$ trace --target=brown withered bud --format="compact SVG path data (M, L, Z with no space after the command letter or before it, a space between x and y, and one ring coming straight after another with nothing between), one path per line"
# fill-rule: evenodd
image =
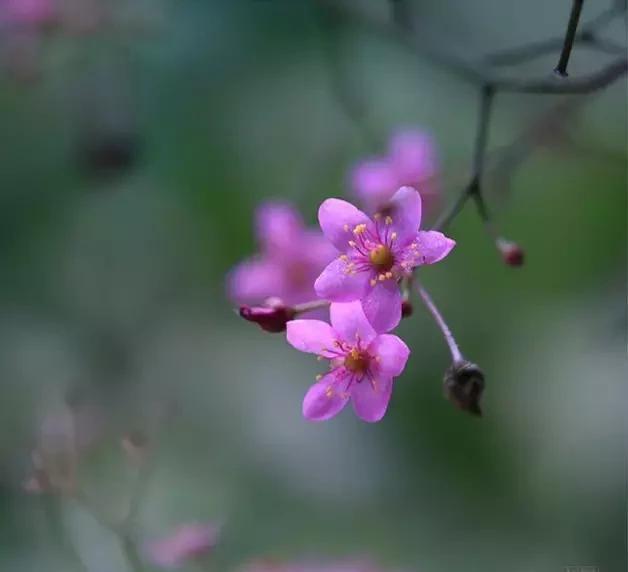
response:
M446 371L443 382L443 388L445 397L460 409L474 415L481 416L482 412L480 406L480 401L484 390L485 384L484 374L478 366L465 360L453 363Z
M402 318L406 318L411 316L412 315L414 310L413 307L412 302L409 300L403 300L402 303Z
M248 306L241 306L239 310L240 316L246 320L258 324L263 330L273 333L277 333L285 331L287 322L291 320L295 317L296 313L293 308L281 305L276 305L271 307L259 306L252 307Z
M518 244L501 238L497 240L497 247L505 263L510 266L519 267L524 264L525 254L522 248Z

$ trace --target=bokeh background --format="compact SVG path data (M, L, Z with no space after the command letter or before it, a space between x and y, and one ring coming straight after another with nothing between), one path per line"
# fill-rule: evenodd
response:
M154 469L142 498L136 532L139 541L161 535L182 521L221 522L223 533L206 569L232 570L261 555L283 560L369 558L384 568L427 571L558 571L569 565L594 565L604 572L625 570L626 82L579 101L577 111L561 122L561 135L534 147L510 177L487 176L487 194L501 232L525 247L527 263L520 269L505 267L471 207L448 229L459 245L446 262L423 271L423 280L453 329L464 354L482 366L487 378L483 419L469 418L442 398L441 379L450 359L440 334L421 305L398 329L413 351L407 370L397 381L389 412L378 425L363 424L348 410L331 422L310 425L301 418L301 399L319 368L315 361L289 348L282 335L269 335L237 317L225 295L225 275L233 265L256 250L252 223L255 206L270 198L293 202L312 226L322 198L348 195L347 173L356 160L383 150L392 131L409 125L428 131L438 143L444 204L460 190L468 173L478 105L477 91L446 71L357 25L325 18L316 2L278 0L229 2L116 0L105 24L45 30L18 60L4 28L0 92L0 570L61 572L77 569L68 548L70 544L92 571L124 571L126 566L117 539L74 501L59 502L23 491L31 452L41 433L59 437L69 395L82 414L80 438L90 443L81 462L81 481L91 499L113 518L123 510L134 476L118 442L127 431L143 431L154 452ZM563 33L570 1L414 1L416 28L428 41L473 55ZM499 95L489 148L509 143L558 100L552 96ZM609 58L577 48L569 67L573 77L597 68ZM553 55L504 73L544 75L556 64ZM353 1L351 5L385 17L384 0ZM610 39L625 40L625 22L621 19L607 29ZM585 20L607 7L603 0L585 4Z

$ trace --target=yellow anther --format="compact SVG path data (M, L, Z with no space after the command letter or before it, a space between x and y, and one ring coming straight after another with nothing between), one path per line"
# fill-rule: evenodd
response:
M379 275L378 278L380 282L386 280L386 275L382 273L382 274Z
M353 233L357 235L364 233L366 230L366 224L362 223L357 225L356 225L354 229L353 228Z
M357 245L356 244L353 240L349 240L348 243L349 246L353 248Z
M318 380L322 379L323 375L321 374L317 374L315 377L316 381L320 381Z
M393 220L392 217L388 216L386 216L385 219L385 224L388 225L392 224Z
M392 232L390 236L391 241L392 240L396 240L397 236L397 233L396 232Z
M343 228L345 232L349 232L350 228L348 224L345 224L344 223Z
M370 281L370 285L373 286L375 286L377 284L377 280L375 279L371 279Z
M386 275L386 279L391 279L393 276L392 272L388 271L387 273L386 271L385 277Z
M377 212L373 215L374 220L379 220L381 217L382 216L381 213Z

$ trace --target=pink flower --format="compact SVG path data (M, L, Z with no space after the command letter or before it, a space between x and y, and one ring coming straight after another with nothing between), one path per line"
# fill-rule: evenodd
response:
M310 421L321 421L330 419L340 412L351 398L356 415L368 422L377 422L384 416L391 396L393 379L402 373L410 352L405 343L396 336L388 334L378 335L366 318L358 301L350 303L332 303L330 309L331 324L318 320L294 320L287 323L287 342L300 351L317 354L319 358L329 360L331 370L320 378L308 391L303 401L303 415Z
M169 536L148 543L145 548L149 560L155 565L167 568L177 568L183 566L187 561L196 559L206 555L215 547L218 537L218 527L212 524L188 524L179 526Z
M280 298L283 303L290 305L308 301L315 298L314 281L321 271L334 257L334 250L319 232L305 228L299 214L289 205L277 203L268 203L260 207L256 213L257 233L261 254L238 265L231 273L228 280L228 287L231 298L239 304L258 304L270 297Z
M419 193L411 187L403 187L394 194L384 212L374 214L372 219L348 202L337 199L326 199L319 208L319 222L326 237L342 254L325 268L314 284L316 292L320 297L336 302L362 301L364 312L376 331L385 332L394 328L401 319L401 296L397 282L403 277L409 275L416 266L435 263L443 259L455 245L455 241L436 231L420 231L421 211L421 199Z
M434 145L430 137L421 131L413 130L399 131L391 138L387 155L366 160L356 165L351 174L351 188L370 213L386 207L387 203L398 189L403 186L411 186L419 190L425 203L431 203L437 193L434 179L438 171L438 167Z

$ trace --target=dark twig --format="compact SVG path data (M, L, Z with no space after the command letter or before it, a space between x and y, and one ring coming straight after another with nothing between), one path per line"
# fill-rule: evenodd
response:
M552 77L544 79L518 79L496 80L494 84L495 89L503 92L537 94L584 94L593 92L604 88L626 74L628 70L628 58L622 56L601 69L586 75L573 79L566 78L560 81Z
M500 66L511 66L530 61L555 52L561 49L565 38L559 36L531 42L523 45L496 51L487 55L483 60L487 65ZM599 36L598 31L607 21L615 18L620 14L614 9L609 9L587 24L582 26L575 36L574 43L583 45L607 55L623 55L626 51L626 47Z
M427 61L450 72L462 80L478 86L492 85L496 91L519 93L571 94L586 93L605 87L626 73L628 57L619 58L603 69L577 79L558 82L555 77L527 78L505 78L483 65L475 63L450 51L437 49L428 42L422 34L409 33L408 26L400 27L359 10L338 4L332 0L318 0L323 4L340 16L360 24L371 32L396 41L403 47L416 55L420 55ZM403 0L392 0L397 4Z
M479 116L475 139L471 179L451 207L442 214L432 228L442 231L462 209L469 198L473 197L481 219L492 236L494 234L490 217L482 193L482 179L484 168L492 110L495 92L493 86L487 85L482 87Z
M558 63L554 71L561 77L567 77L567 67L574 42L583 4L583 0L572 0L572 7L563 44L563 46Z

